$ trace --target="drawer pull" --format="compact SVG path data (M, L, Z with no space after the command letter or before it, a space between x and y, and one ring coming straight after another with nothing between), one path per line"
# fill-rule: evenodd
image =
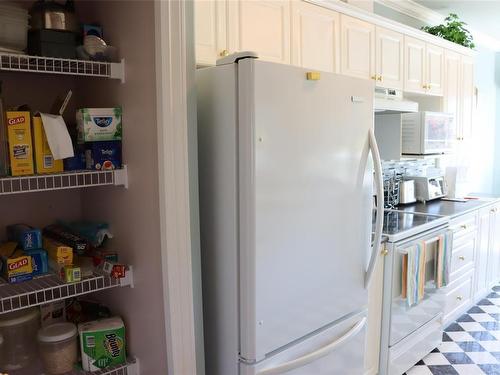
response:
M463 299L463 297L462 296L458 296L455 298L459 301L462 301Z
M464 261L465 261L465 256L459 256L459 260Z
M461 229L466 230L467 229L467 225L463 224L462 226L461 224Z

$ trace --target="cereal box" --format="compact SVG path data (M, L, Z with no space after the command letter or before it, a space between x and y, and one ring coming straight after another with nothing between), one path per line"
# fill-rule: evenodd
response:
M30 175L34 174L33 153L32 140L30 122L30 112L24 111L6 111L7 127L7 134L9 146L9 151L11 172L12 176Z
M13 242L8 242L0 245L0 261L1 259L0 267L2 276L10 283L18 283L23 281L32 280L32 260L31 256L25 254L20 250L16 250L17 243Z
M122 140L122 110L119 106L114 108L87 108L79 109L76 116L78 135L78 143L82 143L98 141L107 141Z
M54 160L43 126L42 120L40 116L35 116L33 119L33 137L36 173L40 174L49 173L63 172L63 160Z

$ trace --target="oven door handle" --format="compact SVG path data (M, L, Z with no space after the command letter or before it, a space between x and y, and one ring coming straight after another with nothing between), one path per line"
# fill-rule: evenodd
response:
M380 251L383 227L384 211L384 201L383 178L380 155L373 128L370 128L369 133L369 145L374 164L374 178L376 190L377 203L375 229L374 238L371 255L367 270L365 274L365 279L364 283L365 289L367 289L372 278Z

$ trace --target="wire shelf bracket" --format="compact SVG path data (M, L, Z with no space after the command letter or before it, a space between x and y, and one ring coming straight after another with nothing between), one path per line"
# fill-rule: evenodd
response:
M0 70L37 73L41 73L78 76L97 77L115 79L125 82L125 71L124 67L125 63L124 58L118 63L103 62L61 58L24 55L0 53Z

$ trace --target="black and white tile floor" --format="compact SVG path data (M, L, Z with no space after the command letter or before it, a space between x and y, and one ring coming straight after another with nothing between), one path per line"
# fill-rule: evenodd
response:
M496 286L490 294L444 330L443 343L406 373L408 375L500 375L500 286Z

